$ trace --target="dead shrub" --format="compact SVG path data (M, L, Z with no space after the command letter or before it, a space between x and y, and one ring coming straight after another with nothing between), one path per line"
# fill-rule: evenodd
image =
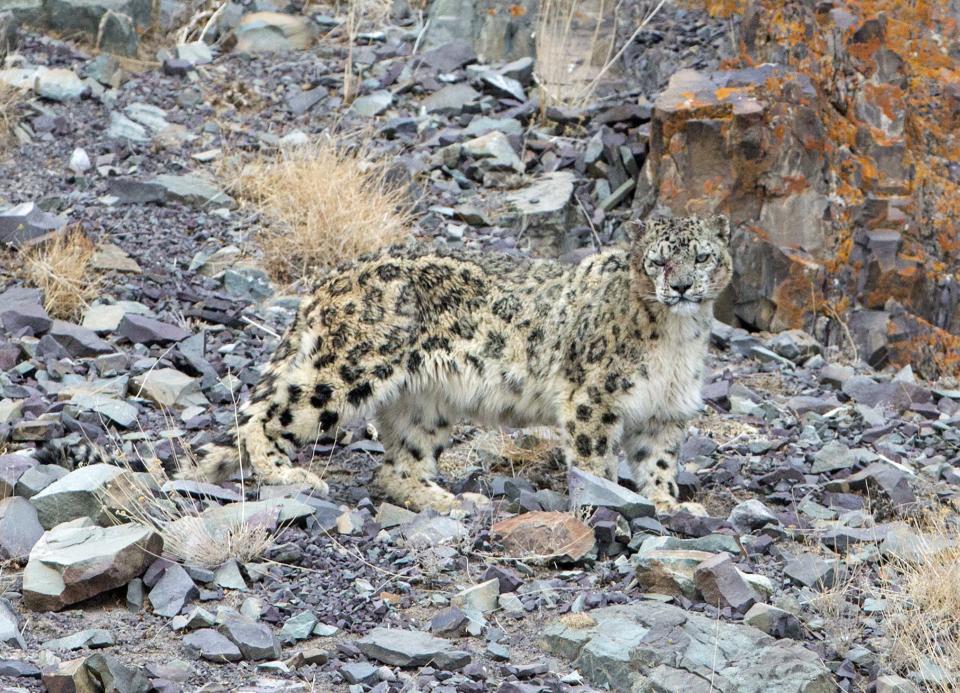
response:
M389 174L389 162L371 158L366 147L350 149L325 139L315 144L283 149L275 155L254 160L243 165L236 177L236 188L241 197L257 206L264 215L266 226L258 235L267 270L279 281L289 282L316 274L320 270L354 258L359 255L402 240L409 235L411 205L407 186L396 182Z
M912 672L936 673L935 680L928 676L924 689L941 693L957 690L952 683L960 679L960 589L960 517L952 516L925 518L923 528L918 530L918 540L909 558L891 560L884 569L882 591L885 600L884 623L888 645L886 654L890 668L905 674Z
M95 250L94 245L77 225L26 251L23 256L22 275L25 281L43 292L45 310L53 317L68 320L76 320L82 312L99 293L100 279L92 270L90 266Z
M209 522L202 513L208 504L205 500L163 489L169 478L155 455L144 458L138 456L135 464L121 446L119 441L115 439L113 456L128 473L131 482L117 485L101 500L101 507L118 522L132 522L152 530L163 538L163 556L186 565L217 568L231 560L243 563L259 560L277 544L277 537L282 527L272 529L253 514L241 513L236 522ZM193 460L183 460L183 465L178 461L177 468L193 466ZM176 449L187 450L183 441L177 441ZM241 496L246 495L241 487Z
M580 109L589 104L602 80L620 59L627 48L665 4L666 0L648 0L640 3L638 26L616 51L616 39L622 0L543 0L540 4L535 36L536 51L535 76L539 89L541 112L552 106Z
M16 123L20 105L23 101L23 92L4 83L0 83L0 151L13 141L13 129Z

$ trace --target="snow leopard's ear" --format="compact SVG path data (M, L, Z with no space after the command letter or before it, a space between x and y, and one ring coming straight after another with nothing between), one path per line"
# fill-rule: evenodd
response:
M630 244L635 244L644 233L644 225L641 220L631 219L623 222L622 227L625 237Z
M731 231L728 217L724 215L715 215L704 219L705 223L709 229L713 232L718 240L725 245L729 245L731 237Z
M650 221L635 219L624 222L624 228L631 245L641 247L646 247L653 241L656 231L656 224Z

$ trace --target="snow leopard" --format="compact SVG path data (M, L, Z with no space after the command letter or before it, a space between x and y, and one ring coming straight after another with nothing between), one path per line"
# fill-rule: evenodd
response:
M450 438L451 427L463 421L486 427L552 426L560 432L558 454L562 462L616 482L621 449L639 491L663 509L676 507L678 452L689 421L702 407L701 391L715 301L731 279L730 226L726 216L634 220L628 245L589 255L577 265L485 253L456 253L395 247L346 265L322 280L302 302L296 318L239 414L234 438L200 447L195 475L213 481L228 478L242 467L265 483L307 483L325 495L328 485L315 473L290 461L298 450L356 420L373 418L385 451L375 478L386 495L408 508L450 510L460 501L437 481L437 462Z

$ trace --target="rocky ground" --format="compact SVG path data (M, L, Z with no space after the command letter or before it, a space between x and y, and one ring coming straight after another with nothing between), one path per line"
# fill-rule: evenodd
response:
M846 343L824 346L805 332L751 333L716 322L704 407L682 450L685 510L661 515L639 494L578 472L550 468L543 431L493 433L462 427L442 463L445 483L455 491L483 491L495 504L446 516L414 514L386 503L370 480L383 448L360 426L337 447L323 443L301 453L331 481L332 498L314 498L303 489L166 481L180 456L231 425L236 410L296 309L297 289L276 286L259 266L252 236L262 221L255 207L236 203L224 161L239 154L295 145L322 132L363 138L414 182L418 235L440 244L576 259L622 237L648 150L653 107L678 69L714 70L728 54L737 22L667 5L586 109L540 109L534 98L532 62L517 46L486 46L428 35L410 8L358 34L350 52L336 8L318 6L268 15L257 5L232 5L214 22L217 48L159 37L159 63L121 60L22 26L0 80L29 85L33 93L15 114L15 140L0 157L0 241L6 245L0 294L0 553L6 561L0 616L0 680L6 689L65 691L287 690L346 691L708 691L947 690L949 673L933 664L894 672L884 623L886 566L919 551L914 519L956 496L960 392L916 379L909 367L882 373L854 360ZM75 224L96 242L100 298L73 321L53 320L18 273L18 254L32 239ZM56 451L94 439L114 450L117 465L59 466ZM343 65L349 54L360 75L360 97L343 104ZM109 48L131 41L122 19L112 20ZM877 338L873 326L854 326L854 343Z

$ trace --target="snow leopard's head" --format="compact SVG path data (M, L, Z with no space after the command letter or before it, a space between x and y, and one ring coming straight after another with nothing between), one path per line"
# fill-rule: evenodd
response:
M632 255L634 267L649 279L653 287L651 296L677 313L693 313L701 302L715 300L731 280L732 273L732 260L729 253L730 227L728 219L723 215L708 217L652 218L640 224L635 234Z

